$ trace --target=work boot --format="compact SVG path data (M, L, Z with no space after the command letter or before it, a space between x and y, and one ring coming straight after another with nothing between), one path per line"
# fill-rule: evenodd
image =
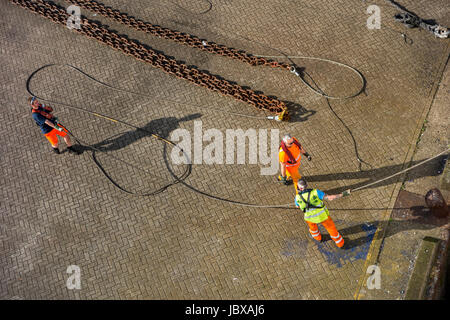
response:
M285 185L289 185L292 181L292 178L291 177L287 178L286 176L284 177L283 178L280 174L277 178L277 180Z
M75 146L71 146L67 148L69 151L69 153L78 155L82 153L73 147Z
M339 233L337 237L332 237L331 235L331 237L334 241L337 247L339 248L343 248L343 247L345 243L344 239Z
M58 148L54 148L52 147L53 152L57 154L60 154L60 152Z
M344 244L340 247L337 248L341 249L345 250L349 248L348 240L344 238L343 237L344 241Z

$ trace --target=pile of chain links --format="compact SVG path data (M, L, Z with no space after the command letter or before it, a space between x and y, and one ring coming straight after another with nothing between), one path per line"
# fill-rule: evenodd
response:
M89 37L93 38L128 55L157 67L168 73L189 81L195 84L234 98L253 105L259 109L264 110L280 115L279 120L288 120L288 112L286 104L278 99L259 94L235 84L186 65L146 47L134 40L130 40L123 36L109 30L100 24L81 17L79 29L75 28L74 30ZM249 55L250 54L210 42L203 41L196 37L141 21L99 3L91 1L81 1L69 0L69 2L108 17L133 28L147 32L153 35L176 41L205 51L212 52L243 61L252 65L268 65L272 67L278 67L295 72L290 65ZM66 26L68 20L71 15L63 8L41 0L9 0L13 3L45 17L58 24Z

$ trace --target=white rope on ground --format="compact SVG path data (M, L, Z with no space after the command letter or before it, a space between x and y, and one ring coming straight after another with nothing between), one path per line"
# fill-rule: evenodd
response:
M318 90L313 88L310 84L305 81L302 76L299 76L300 80L311 90L315 93L321 96L329 99L342 100L349 99L355 97L361 93L365 86L365 82L364 78L360 72L356 69L346 64L335 61L329 59L316 57L306 56L291 56L281 55L277 56L259 55L255 55L255 57L270 58L276 58L299 59L305 59L321 61L326 62L344 67L352 71L357 74L361 81L362 85L361 89L357 92L351 95L342 97L330 96Z

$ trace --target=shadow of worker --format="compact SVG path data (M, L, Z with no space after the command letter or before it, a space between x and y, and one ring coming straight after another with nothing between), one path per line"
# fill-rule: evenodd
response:
M83 146L83 151L88 150L92 151L92 157L95 163L112 184L121 190L132 195L143 196L153 196L165 191L168 188L187 178L191 172L191 165L186 165L183 173L177 176L172 172L171 168L168 167L170 173L176 180L165 183L154 190L149 191L142 193L131 191L120 185L104 168L95 155L96 151L102 151L102 152L119 150L143 138L157 135L162 138L167 139L172 131L178 128L180 123L183 122L193 120L201 117L201 114L196 113L182 118L170 117L156 119L151 121L143 127L139 127L133 130L117 134L93 145L87 146ZM166 159L167 144L163 143L164 161L167 166Z
M101 151L112 151L119 150L138 141L143 138L151 136L154 134L166 139L168 139L171 132L178 128L180 123L193 120L201 117L201 114L197 113L180 118L172 117L160 118L151 121L144 126L136 129L115 135L95 144L91 146Z

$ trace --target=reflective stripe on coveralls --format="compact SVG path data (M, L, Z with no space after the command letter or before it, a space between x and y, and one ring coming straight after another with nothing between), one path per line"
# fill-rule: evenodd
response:
M320 231L318 229L315 231L314 231L310 229L309 230L309 231L312 237L316 240L320 241L322 237L321 236Z
M343 241L343 239L341 235L340 234L339 232L337 236L331 236L330 234L330 236L335 242L337 244Z
M301 155L299 152L299 154L295 160L295 163L293 164L289 164L287 161L286 166L286 167L290 167L299 166L300 162Z

